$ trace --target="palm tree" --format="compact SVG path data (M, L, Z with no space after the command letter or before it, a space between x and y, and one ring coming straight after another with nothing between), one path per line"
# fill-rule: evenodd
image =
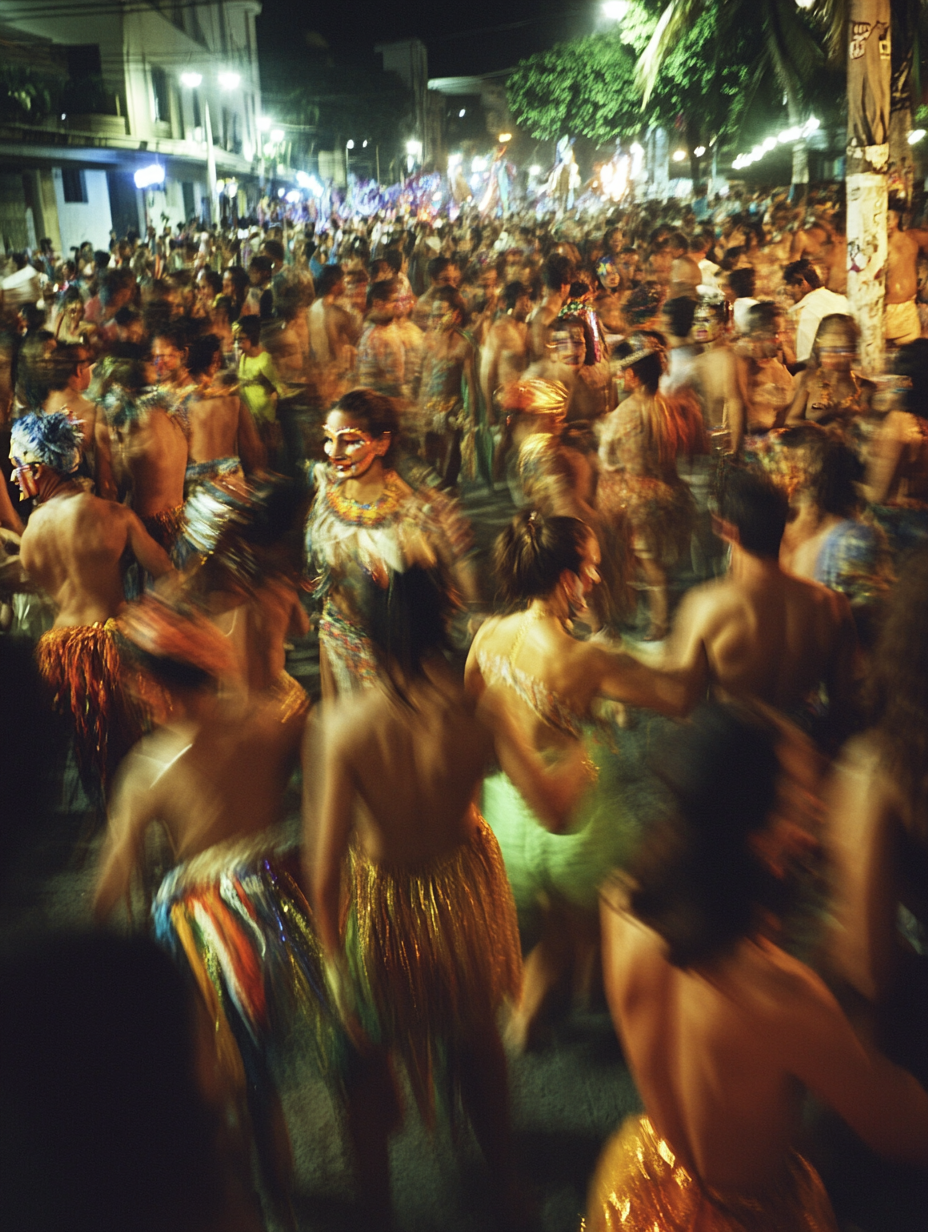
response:
M691 29L710 2L718 6L720 50L724 47L726 32L759 25L762 33L754 75L755 82L770 76L783 91L790 127L801 127L807 117L806 84L825 63L824 53L794 0L668 0L652 36L639 61L636 78L646 104L655 86L663 64L678 40ZM792 182L803 191L808 181L808 158L805 140L800 138L793 146Z

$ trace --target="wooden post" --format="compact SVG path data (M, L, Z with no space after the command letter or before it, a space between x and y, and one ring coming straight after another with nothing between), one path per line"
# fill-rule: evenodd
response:
M891 53L890 48L890 0L851 0L848 28L848 134L846 174L848 257L848 295L851 311L861 331L859 363L862 373L876 376L883 370L885 277L887 257L887 175L889 155Z

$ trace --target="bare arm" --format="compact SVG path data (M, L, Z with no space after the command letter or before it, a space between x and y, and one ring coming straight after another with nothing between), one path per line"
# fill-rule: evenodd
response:
M863 487L866 499L871 503L880 504L885 501L890 491L905 445L905 431L906 423L903 412L890 412L874 440Z
M96 484L97 494L106 499L117 499L117 489L113 469L110 436L105 416L98 407L95 417L94 434Z
M146 827L154 819L156 808L153 794L147 784L140 783L143 762L138 753L132 752L120 770L110 807L108 829L96 882L92 907L94 917L99 923L106 919L121 899L128 902L132 878L137 865Z
M890 1158L928 1168L928 1094L913 1076L873 1050L868 1049L856 1035L831 993L812 971L805 969L802 977L783 999L785 1018L778 1035L782 1042L788 1071L843 1117L872 1149Z
M613 652L591 648L597 659L590 667L590 676L596 671L599 681L598 694L637 707L646 708L670 717L683 717L692 707L689 688L684 677L678 673L648 666L625 652Z
M485 363L481 364L481 388L488 417L488 422L495 423L495 415L493 403L493 393L497 387L499 366L500 345L498 337L498 331L492 327L485 343Z
M865 739L854 740L843 754L830 783L827 798L829 843L835 863L835 919L829 939L829 952L838 974L872 1003L881 1001L892 985L897 974L899 953L896 942L896 914L899 878L893 834L898 822L893 795L881 770L874 750Z
M793 400L789 407L786 420L787 424L802 422L805 418L806 405L808 398L808 370L804 370L799 376L796 385Z
M328 959L336 959L340 952L339 903L343 861L347 852L352 825L352 811L355 794L355 787L340 740L331 729L325 735L325 778L315 840L313 864L310 873L311 895L322 947ZM304 817L304 827L308 819Z
M661 673L674 677L683 689L682 713L687 715L706 695L711 683L711 674L705 638L705 623L702 611L703 601L698 592L690 592L681 604L661 662Z
M147 532L138 516L129 509L123 509L127 519L128 541L130 548L138 563L155 578L159 578L173 570L173 566L167 553Z

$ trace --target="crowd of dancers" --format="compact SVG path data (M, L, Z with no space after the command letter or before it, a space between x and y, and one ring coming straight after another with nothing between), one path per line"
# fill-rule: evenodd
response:
M878 1153L928 1169L928 636L928 350L917 299L924 232L893 223L887 313L890 376L861 373L843 282L847 250L833 196L822 192L807 215L778 194L719 206L645 203L597 220L386 224L357 218L316 234L272 226L243 242L190 229L153 252L135 236L69 262L43 249L29 301L6 309L0 383L8 467L0 484L3 749L12 780L9 830L40 824L60 788L57 732L66 734L90 816L99 819L93 917L131 933L59 938L5 958L9 1179L4 1205L36 1228L241 1229L295 1225L291 1148L275 1068L297 1038L330 1082L356 1169L359 1227L390 1226L389 1139L400 1123L406 1083L426 1124L464 1114L479 1141L500 1229L536 1226L512 1156L506 1055L537 1047L559 990L602 987L644 1108L606 1143L589 1191L585 1229L836 1230L826 1188L795 1146L805 1092L833 1108ZM460 496L495 489L515 508L484 566ZM287 669L287 654L313 627L318 635L321 697L315 705ZM139 1137L116 1104L147 1065L160 1091ZM673 721L644 764L627 738L651 714ZM300 842L285 825L295 773L303 782Z

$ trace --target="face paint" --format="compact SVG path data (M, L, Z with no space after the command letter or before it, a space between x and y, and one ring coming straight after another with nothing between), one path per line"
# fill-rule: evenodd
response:
M719 323L716 315L703 309L697 308L694 318L693 333L693 340L699 343L705 343L713 341L718 336L719 328Z
M324 448L333 468L341 478L357 478L363 476L370 468L378 456L382 456L389 442L383 438L375 439L368 433L352 426L334 430L327 425L324 429L325 441Z
M12 480L20 489L20 501L22 501L36 497L38 493L37 483L33 471L33 463L23 462L20 458L11 455L11 461L15 464L12 473Z

